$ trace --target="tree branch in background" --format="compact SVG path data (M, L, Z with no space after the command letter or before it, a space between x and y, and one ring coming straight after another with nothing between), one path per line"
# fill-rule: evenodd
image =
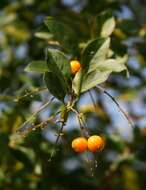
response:
M27 126L27 124L31 123L34 118L35 118L38 113L39 113L44 109L53 101L54 97L52 98L48 101L35 112L23 123L17 131L17 133L19 133L21 135L25 135L33 130L35 130L35 125Z
M28 92L25 94L21 96L14 96L4 95L0 95L0 101L9 101L18 102L23 99L30 96L30 97L35 94L43 92L48 90L48 89L44 87L45 88L34 88L32 91Z

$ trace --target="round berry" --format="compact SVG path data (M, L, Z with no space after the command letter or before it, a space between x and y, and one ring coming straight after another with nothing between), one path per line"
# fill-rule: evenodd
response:
M81 153L87 150L88 145L87 144L87 139L83 137L77 137L79 138L75 138L72 142L72 148L73 148L75 152L77 152Z
M76 74L80 69L81 67L80 62L76 60L71 60L73 61L70 61L71 68L71 72L72 74Z
M103 138L97 135L92 135L94 136L89 137L88 142L88 149L92 152L94 152L102 150L104 147L104 143L105 145Z

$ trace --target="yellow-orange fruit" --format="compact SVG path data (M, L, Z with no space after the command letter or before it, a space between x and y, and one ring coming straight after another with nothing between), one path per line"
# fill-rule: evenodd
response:
M71 68L71 72L72 74L76 74L80 69L81 67L80 62L76 60L71 60L73 61L70 61Z
M83 137L77 137L79 138L75 138L72 142L72 148L73 148L75 152L77 152L81 153L87 150L88 145L87 144L87 139Z
M102 150L104 147L104 143L105 145L103 138L97 135L94 135L88 138L88 149L92 152L94 152Z

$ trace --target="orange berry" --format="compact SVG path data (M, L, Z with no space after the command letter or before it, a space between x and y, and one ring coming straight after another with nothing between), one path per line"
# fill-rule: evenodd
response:
M72 74L76 74L80 69L81 67L80 62L76 60L71 60L73 61L70 61L71 68L71 72Z
M103 149L104 147L104 143L105 145L103 138L97 135L92 135L94 136L89 137L88 142L88 149L93 152L99 151Z
M72 142L72 148L73 148L75 152L77 152L81 153L87 150L88 145L87 144L87 139L83 137L77 137L79 138L75 138Z

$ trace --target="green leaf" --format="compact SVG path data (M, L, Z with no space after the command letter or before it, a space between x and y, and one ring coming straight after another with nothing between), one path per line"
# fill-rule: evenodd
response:
M115 27L115 20L110 11L107 11L102 13L98 15L97 14L96 21L96 35L100 35L102 37L106 37L110 36L113 31Z
M82 73L81 72L77 73L74 79L73 84L73 88L76 94L82 93L97 85L98 84L99 84L103 82L107 79L107 75L110 73L108 71L104 72L99 71L96 70L92 71L88 74L87 72L87 74L83 76L82 80L81 89L79 85L80 83Z
M0 27L2 27L8 24L9 24L14 21L17 17L17 15L15 13L11 13L7 15L1 15L0 18Z
M49 30L50 33L53 34L54 39L58 41L61 45L62 46L64 47L66 51L72 51L74 52L77 48L78 47L77 43L78 39L75 33L76 32L71 29L73 28L71 28L67 25L62 22L60 22L55 19L51 17L47 17L44 21L45 24Z
M55 63L58 68L62 73L64 77L69 78L71 77L71 70L69 61L65 54L59 50L58 49L48 48L48 51L50 55L53 59L53 63L54 61ZM46 61L42 60L38 60L40 61L32 61L25 69L25 71L30 72L36 72L43 73L51 70L49 70L50 66L51 66L50 64L48 69L48 67Z
M83 52L81 60L82 68L86 70L86 72L89 68L89 63L90 65L90 69L91 68L91 64L92 64L93 64L94 60L90 64L91 59L93 59L93 57L95 57L95 59L105 59L106 55L107 55L110 42L110 38L98 38L96 39L95 39L89 42L85 48Z
M48 40L52 38L52 34L51 34L47 32L37 32L36 31L35 36L42 39Z
M33 167L31 160L30 160L26 154L18 149L9 148L11 154L19 161L23 163L28 170L32 171Z
M64 102L64 98L67 92L66 84L65 83L58 75L53 72L46 72L44 75L44 80L48 89L49 89L50 93L54 95L57 98L63 102Z
M70 73L70 65L66 57L62 52L57 49L54 49L48 48L47 53L47 66L49 70L49 72L46 72L45 75L44 79L47 86L47 87L52 94L57 98L62 101L64 101L64 98L67 93L67 91L68 87L66 78L71 76Z
M48 62L49 65L47 66L51 69L53 67L57 67L61 72L64 77L69 78L71 77L71 70L69 61L65 54L59 50L58 49L48 48L48 54L52 57L53 61L53 63L56 63L52 65L52 63L50 62ZM55 65L57 66L54 66Z
M107 80L111 72L120 72L124 70L127 70L126 66L124 65L127 60L127 56L121 57L117 57L114 59L112 59L108 58L109 47L110 43L110 39L108 38L99 38L88 44L88 45L84 51L82 59L83 59L83 64L85 59L86 63L86 67L80 70L76 75L73 81L73 88L76 94L80 95L79 94L86 91L103 82ZM91 58L91 52L94 50L95 53L94 53ZM88 66L88 69L85 68Z
M85 78L86 75L87 77L87 73L90 73L95 70L97 66L97 62L102 61L105 59L108 53L109 49L110 42L110 38L98 38L88 43L83 52L81 59L82 68L76 75L73 81L73 88L76 93L76 94L80 94L80 92L84 92L82 90L82 83Z
M52 39L53 35L50 33L48 31L46 27L46 25L45 27L44 25L40 27L37 31L38 32L35 32L34 36L35 34L35 37L46 40Z
M25 69L25 71L30 72L36 72L43 73L48 71L49 70L47 66L46 61L40 60L38 61L32 61Z
M103 24L101 32L101 36L103 37L107 37L111 35L115 27L115 21L114 17L110 17L112 18L107 19L105 23Z
M119 57L116 59L109 59L102 61L97 62L95 70L92 69L91 71L87 73L83 76L82 83L81 92L84 92L94 87L98 84L105 82L108 78L111 72L120 72L124 70L127 70L126 66L123 64L126 62L127 58L127 56L125 56L121 58ZM77 73L76 77L76 81L80 80L80 74L82 73ZM77 92L76 89L77 88L74 88L75 92Z

